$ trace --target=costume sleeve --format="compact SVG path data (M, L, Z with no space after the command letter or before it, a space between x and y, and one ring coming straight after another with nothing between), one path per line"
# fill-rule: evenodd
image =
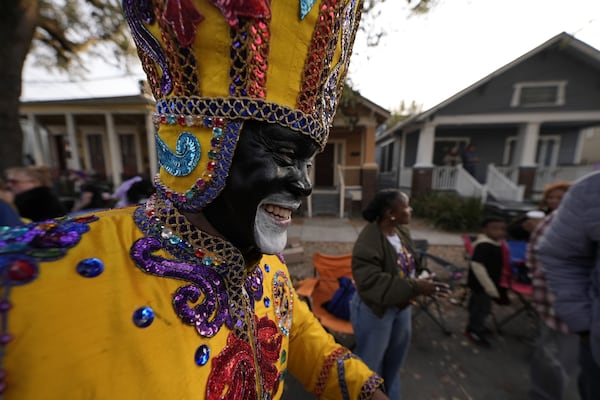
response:
M320 399L370 399L377 388L382 385L383 380L373 372L361 361L347 349L337 344L332 336L326 332L304 302L298 299L294 291L294 301L292 327L290 334L288 366L289 371L302 383L305 389L313 393Z
M599 211L597 194L587 193L586 187L575 184L567 193L549 226L545 230L537 247L537 253L547 278L550 291L556 296L554 306L557 314L568 326L571 332L581 332L590 330L592 310L592 303L590 286L592 282L590 274L594 266L594 254L598 251L590 237L591 229L598 229L598 215L592 214Z
M399 273L392 273L384 271L385 259L385 252L381 249L374 248L373 243L369 243L360 236L353 247L352 264L352 274L361 297L365 302L376 304L383 306L405 305L417 294L414 286L410 284L409 280L401 277Z

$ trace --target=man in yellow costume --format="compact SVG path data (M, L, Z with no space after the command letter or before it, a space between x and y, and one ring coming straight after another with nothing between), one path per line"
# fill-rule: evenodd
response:
M292 214L312 189L308 176L312 156L325 144L343 84L362 6L362 0L123 0L123 9L157 102L155 121L160 172L155 179L156 193L145 205L108 211L81 217L46 221L0 232L0 265L2 274L0 391L4 400L44 399L280 399L288 371L320 399L384 399L381 379L325 332L303 302L297 299L281 256Z

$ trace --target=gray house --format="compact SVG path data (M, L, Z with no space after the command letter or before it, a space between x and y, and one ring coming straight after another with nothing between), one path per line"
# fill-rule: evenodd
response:
M536 199L547 184L557 180L573 180L591 171L600 164L600 131L595 127L600 126L600 51L566 33L561 33L527 53L427 111L411 117L386 130L378 132L376 139L376 159L379 166L379 187L399 187L414 194L435 190L450 190L465 196L519 201ZM448 165L447 152L453 148L460 152L470 143L476 146L477 163L470 174L460 162L455 165Z

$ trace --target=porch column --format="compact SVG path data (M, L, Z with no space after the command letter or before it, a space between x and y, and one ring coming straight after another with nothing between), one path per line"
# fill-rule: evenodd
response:
M76 133L76 129L75 122L73 114L67 113L65 116L67 135L69 143L70 153L70 159L66 160L68 165L70 169L75 170L81 170L81 165L79 153L79 145L77 141Z
M120 146L119 143L115 128L113 113L105 113L105 121L109 147L109 153L110 166L112 182L115 188L119 186L122 182L122 177L121 175L123 170Z
M49 164L46 159L43 151L43 147L40 139L39 130L35 116L33 113L28 113L27 117L29 128L27 134L31 136L29 136L29 142L31 146L32 156L36 164L50 165Z
M419 135L416 162L415 167L433 167L433 157L435 137L435 132L436 126L432 124L427 124L420 130Z
M148 157L150 177L153 178L157 174L158 170L158 166L156 144L154 135L155 131L154 125L152 119L153 111L147 110L145 114L145 123Z
M535 158L539 136L540 122L530 122L525 125L521 126L519 134L518 159L519 164L518 183L525 186L524 198L530 198L533 190L537 165L536 167Z
M420 130L417 151L416 163L413 167L413 171L411 189L411 196L415 196L429 192L432 188L433 156L436 125L428 123Z
M378 165L373 162L371 163L366 163L362 165L362 173L361 182L362 188L361 209L364 209L369 202L373 199L377 190L377 177Z
M370 164L375 163L375 149L376 147L375 142L376 126L369 124L365 126L364 135L364 139L362 145L361 153L363 154L362 161L365 164Z

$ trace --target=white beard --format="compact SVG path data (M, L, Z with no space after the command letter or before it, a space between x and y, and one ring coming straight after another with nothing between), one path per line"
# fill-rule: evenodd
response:
M272 210L270 205L275 205L275 207L282 207L291 210L296 210L300 205L299 201L291 199L285 195L275 194L263 199L258 206L255 214L254 233L255 243L264 254L277 254L283 251L287 242L287 230L291 223L291 215L286 219L281 219L276 217L265 210L265 205Z
M254 236L257 245L264 254L276 254L283 251L287 242L287 228L284 228L273 223L272 218L264 211L259 207L256 212L254 228Z

